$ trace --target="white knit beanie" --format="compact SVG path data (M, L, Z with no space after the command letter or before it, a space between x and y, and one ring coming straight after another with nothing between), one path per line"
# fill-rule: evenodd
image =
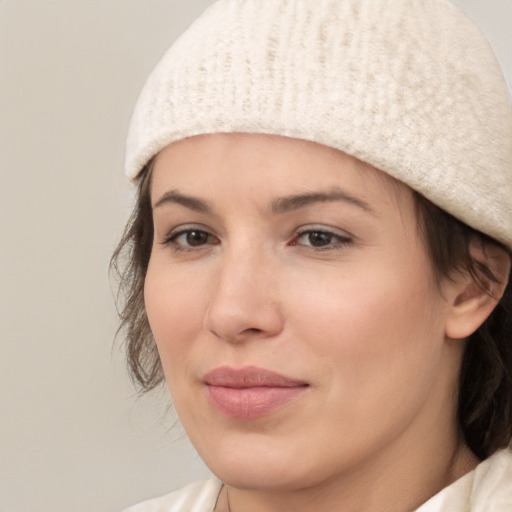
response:
M512 106L506 84L491 48L480 32L457 8L445 0L221 0L214 4L175 42L151 74L137 102L129 130L125 172L134 179L148 161L169 143L194 135L221 132L263 133L289 136L331 146L363 160L403 182L463 222L512 247Z

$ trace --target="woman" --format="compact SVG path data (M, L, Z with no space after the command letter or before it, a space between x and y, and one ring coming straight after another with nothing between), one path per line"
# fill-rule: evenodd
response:
M132 374L143 389L152 389L165 378L182 424L199 454L217 477L128 509L132 511L386 511L502 512L512 510L512 358L510 268L512 241L512 112L508 92L492 52L479 32L460 12L444 0L220 0L174 44L151 75L139 99L128 137L126 172L138 185L138 203L113 262L127 252L127 261L120 274L128 295L122 313Z

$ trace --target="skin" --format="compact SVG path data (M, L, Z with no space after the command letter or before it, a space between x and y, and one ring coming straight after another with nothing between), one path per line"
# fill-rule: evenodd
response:
M263 135L219 134L189 138L170 145L159 154L154 165L151 187L155 236L145 284L145 305L173 401L188 436L210 469L226 484L215 510L228 510L228 500L232 512L306 511L397 512L412 510L479 463L460 439L455 414L457 380L464 346L463 339L487 314L468 316L476 300L465 276L438 285L419 234L411 190L383 173L335 149L293 139ZM263 417L247 420L227 417L211 405L203 378L207 372L224 365L238 368L253 364L308 383L305 393ZM282 200L299 194L302 200Z

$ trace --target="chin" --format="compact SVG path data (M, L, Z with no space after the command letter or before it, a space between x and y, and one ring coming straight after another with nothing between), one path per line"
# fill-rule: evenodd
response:
M225 434L217 439L215 443L210 443L203 437L203 443L196 443L196 447L200 455L213 474L226 484L239 489L252 490L278 490L282 491L303 489L318 485L329 476L325 474L326 466L316 465L314 459L304 446L304 442L287 435L286 439L253 432L244 434L237 433Z
M259 457L255 460L249 457L243 461L237 461L233 460L225 463L217 460L210 469L223 482L228 485L238 489L249 490L263 490L296 491L300 489L314 486L317 482L312 481L311 476L315 472L307 471L303 472L300 463L274 465L269 461Z

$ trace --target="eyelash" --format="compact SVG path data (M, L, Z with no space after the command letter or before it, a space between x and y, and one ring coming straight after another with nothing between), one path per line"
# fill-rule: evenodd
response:
M303 246L313 251L324 251L340 249L353 243L353 239L347 235L337 234L329 230L322 228L310 228L299 231L288 244L290 246ZM195 251L213 245L218 245L220 242L217 237L205 230L197 227L186 227L172 233L163 240L162 245L170 246L174 251ZM190 239L183 243L178 242L181 236L187 238L193 234L200 235L204 240L195 246L190 244ZM298 243L302 237L309 237L309 243L305 244ZM321 241L321 245L315 245L316 242L311 239L312 236L317 236L317 241ZM327 243L322 245L323 241Z
M219 242L217 238L206 230L196 227L187 227L189 228L184 228L172 233L163 240L162 244L169 246L176 251L194 251L202 248L206 245L217 245ZM210 242L201 243L196 246L179 242L179 237L187 237L195 233L206 237Z
M303 245L311 250L318 251L324 251L340 249L349 245L354 241L349 235L342 235L323 228L309 228L298 232L296 236L292 240L289 245L294 246ZM313 235L320 235L320 236L328 239L326 245L314 245L314 242L309 238L309 244L299 244L298 241L303 237L311 237Z

